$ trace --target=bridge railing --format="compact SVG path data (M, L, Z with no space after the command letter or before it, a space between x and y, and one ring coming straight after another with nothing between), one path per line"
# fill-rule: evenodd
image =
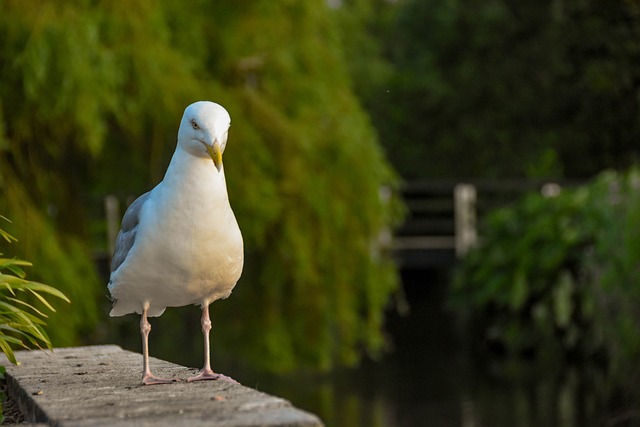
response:
M529 192L538 191L547 196L558 195L562 188L575 186L577 182L562 182L513 180L485 181L470 182L440 181L419 181L407 182L402 188L401 193L409 212L404 224L396 231L393 242L394 252L402 267L423 267L452 264L467 253L479 241L478 224L486 214L495 209L513 203Z

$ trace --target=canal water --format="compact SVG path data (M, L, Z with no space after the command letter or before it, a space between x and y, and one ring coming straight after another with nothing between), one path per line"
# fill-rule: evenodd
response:
M566 366L561 369L527 365L526 361L516 367L510 367L488 355L475 354L465 342L463 333L453 314L446 307L450 279L448 270L403 270L402 277L406 298L410 305L409 313L389 312L387 328L393 348L381 361L366 360L358 369L342 369L327 375L268 376L245 379L247 384L287 398L297 406L318 414L328 426L345 427L421 427L426 426L449 427L540 427L631 426L640 425L640 412L602 394L606 382L599 373Z
M605 393L606 383L599 374L570 367L548 369L524 363L513 369L487 355L474 354L468 345L454 315L447 309L447 295L450 277L447 269L403 270L402 277L405 295L410 307L407 313L399 314L395 309L388 312L386 329L389 335L390 349L381 360L365 360L360 367L353 369L340 369L328 374L300 373L293 375L279 375L251 372L227 372L224 366L217 365L224 372L229 373L243 384L288 399L296 406L319 415L328 427L485 427L520 426L525 427L640 426L640 411L628 406L626 401L619 403ZM189 366L197 366L202 358L198 351L194 360L183 360L183 356L167 353L169 348L186 348L174 339L167 348L161 343L154 344L153 355ZM123 343L124 347L139 352L139 336L132 334L131 340ZM190 307L194 325L199 322L199 313ZM163 318L157 318L158 330L169 328L169 324L160 324Z

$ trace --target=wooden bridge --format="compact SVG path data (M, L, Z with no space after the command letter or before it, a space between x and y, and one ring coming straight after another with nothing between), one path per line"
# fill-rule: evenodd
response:
M477 228L478 223L489 211L515 202L527 192L540 191L544 196L552 197L558 194L562 188L560 184L552 182L518 181L479 181L462 183L450 181L419 181L407 182L402 188L402 196L409 210L406 220L397 232L393 240L394 252L401 268L451 267L457 259L463 257L479 240Z

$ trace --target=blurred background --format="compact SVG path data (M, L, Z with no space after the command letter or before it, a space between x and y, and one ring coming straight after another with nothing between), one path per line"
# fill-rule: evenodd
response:
M212 304L213 367L250 386L288 398L298 406L318 414L328 426L541 426L640 425L640 283L640 28L640 3L635 0L321 0L294 2L281 0L229 1L4 1L0 2L0 213L13 221L5 227L20 241L9 246L0 241L0 252L32 261L29 277L58 287L73 301L57 304L47 328L55 347L112 342L139 352L138 315L110 319L106 286L112 234L128 203L160 181L173 152L181 113L190 102L205 99L225 105L233 120L225 161L230 199L245 238L246 271L229 299ZM152 319L151 355L189 366L201 366L200 309L186 306Z

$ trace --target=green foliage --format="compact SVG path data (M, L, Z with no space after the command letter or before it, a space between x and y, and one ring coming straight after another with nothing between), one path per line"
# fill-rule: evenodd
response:
M112 192L123 198L143 193L160 180L174 148L178 122L186 104L204 98L222 103L231 113L233 124L225 160L230 197L245 239L247 266L233 297L212 307L224 324L216 340L231 359L247 361L271 369L291 369L302 364L328 368L336 363L355 363L364 350L375 354L383 347L382 314L397 283L395 269L377 237L398 220L398 200L380 198L381 186L394 186L397 179L383 157L371 124L350 88L352 84L339 43L337 28L324 1L298 2L264 1L246 3L195 1L190 9L172 1L106 2L1 2L0 9L0 188L6 197L0 203L14 217L24 211L21 248L37 265L46 282L60 283L61 289L74 300L74 311L65 325L65 344L89 335L108 308L98 302L105 289L97 281L86 242L101 242L91 231L101 229L101 197ZM102 250L103 243L93 243L95 250Z
M640 224L640 170L634 168L624 175L605 171L591 184L575 189L566 189L554 198L532 193L516 204L490 214L481 230L482 244L465 259L456 276L454 295L455 307L483 325L483 339L500 343L514 356L534 350L553 348L563 350L554 354L584 359L605 357L617 374L640 375L635 363L640 355L640 340L635 332L640 325L640 288L637 277L640 272L640 251L638 247Z
M0 349L7 357L10 362L17 363L13 350L14 345L28 348L28 343L41 349L41 343L51 350L51 342L43 327L47 325L42 319L48 317L43 311L27 301L24 297L25 294L39 301L39 303L51 311L56 311L42 294L46 294L70 302L64 294L51 286L25 279L26 275L22 267L32 266L29 262L14 258L0 258ZM7 242L15 241L15 238L0 228L0 236Z
M528 0L411 0L403 2L385 2L372 13L360 12L367 24L364 28L377 38L377 49L368 48L370 39L357 44L363 52L382 52L385 67L380 71L380 59L369 60L373 67L359 66L369 59L357 54L349 57L360 80L366 82L356 86L364 100L391 160L404 177L559 177L589 177L606 168L626 168L639 154L637 143L640 133L638 87L640 46L636 42L640 37L640 13L637 2L590 0L571 2ZM379 5L379 0L345 0L355 14L363 8L360 4ZM350 43L357 43L361 36L346 35Z

